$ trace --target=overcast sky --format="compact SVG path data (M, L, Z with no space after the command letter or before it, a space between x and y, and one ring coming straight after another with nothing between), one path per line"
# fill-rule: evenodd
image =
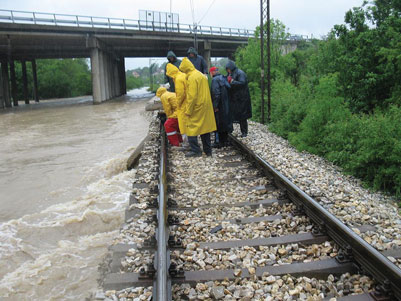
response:
M179 13L180 23L191 24L200 22L201 25L206 25L237 28L255 29L260 23L260 0L193 0L195 17L193 20L190 0L71 0L0 0L0 9L44 12L66 14L111 17L133 19L139 19L139 10L149 10L167 12ZM298 34L319 37L328 33L334 25L344 23L344 14L353 7L362 5L364 0L270 0L271 12L271 17L282 21L292 34ZM149 64L149 59L126 59L126 68L131 69L138 66L143 66Z

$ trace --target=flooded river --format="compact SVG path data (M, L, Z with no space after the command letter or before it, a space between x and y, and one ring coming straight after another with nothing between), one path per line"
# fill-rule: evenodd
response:
M134 148L147 135L148 123L144 114L146 91L142 89L130 92L124 97L98 105L91 105L92 97L87 97L43 102L0 111L0 300L85 300L89 292L97 288L97 268L123 221L123 216L135 171L125 171L126 161Z

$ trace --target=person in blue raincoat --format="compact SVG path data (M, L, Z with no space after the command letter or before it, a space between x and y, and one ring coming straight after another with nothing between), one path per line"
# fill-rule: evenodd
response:
M211 90L211 94L213 106L215 113L216 122L219 141L217 144L218 148L227 146L228 140L228 133L231 133L233 131L232 120L230 112L229 93L230 85L225 77L219 73L218 67L210 67L209 73L212 77Z
M246 137L248 133L248 124L247 119L252 118L252 111L251 102L247 78L245 72L237 68L236 64L232 61L230 59L226 65L226 69L228 73L227 79L231 86L229 94L230 96L230 109L233 123L239 123L241 131L242 137Z
M204 74L206 74L208 73L208 69L207 64L204 58L200 55L199 55L194 47L190 47L187 52L187 54L188 58L197 70Z

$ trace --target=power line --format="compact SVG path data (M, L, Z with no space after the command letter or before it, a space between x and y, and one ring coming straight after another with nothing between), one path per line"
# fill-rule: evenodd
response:
M205 13L202 17L198 22L199 25L201 22L208 13L211 8L215 2L217 0L213 0L212 2Z
M195 11L194 4L193 0L190 0L191 11L192 17L192 21L194 25L196 24L195 21Z

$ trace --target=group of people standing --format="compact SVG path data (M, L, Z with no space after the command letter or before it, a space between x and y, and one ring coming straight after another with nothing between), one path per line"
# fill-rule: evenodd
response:
M211 133L216 131L214 147L223 147L227 145L228 134L233 131L233 123L239 123L242 137L246 137L248 133L248 126L247 119L252 118L251 102L246 75L242 70L238 69L233 61L229 61L226 66L227 76L220 74L217 67L211 67L209 73L212 78L211 87L209 87L207 64L203 57L198 54L194 47L190 47L185 58L181 62L172 51L168 51L167 58L169 62L166 66L165 74L170 85L169 92L165 87L161 87L156 91L156 96L160 97L167 119L164 125L169 142L174 146L182 146L183 140L182 136L187 137L189 147L186 157L198 157L203 154L198 142L198 136L200 136L204 153L208 156L212 155Z

